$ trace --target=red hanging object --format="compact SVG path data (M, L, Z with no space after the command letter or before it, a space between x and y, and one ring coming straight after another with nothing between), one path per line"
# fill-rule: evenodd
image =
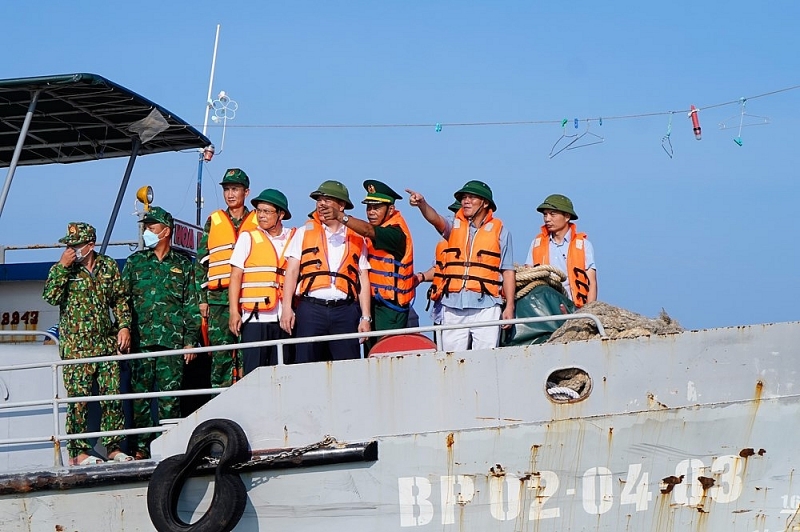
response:
M696 140L701 140L701 129L699 121L699 111L693 104L690 107L689 117L691 118L693 127L693 132L695 136Z

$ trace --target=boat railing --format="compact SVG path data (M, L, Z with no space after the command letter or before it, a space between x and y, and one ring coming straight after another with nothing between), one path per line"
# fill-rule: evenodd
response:
M498 320L470 324L434 325L402 329L328 335L321 336L260 341L255 342L159 351L155 352L120 354L108 356L37 362L0 366L0 378L5 372L51 368L52 398L37 400L0 403L0 415L7 409L49 406L53 417L53 429L50 435L26 436L0 439L0 446L50 442L57 448L66 440L158 433L168 430L168 426L163 426L69 434L64 433L64 427L59 421L60 407L69 403L160 398L220 394L227 388L209 388L155 392L66 397L59 397L60 371L63 366L115 361L123 361L141 359L238 350L257 347L277 346L277 365L284 365L284 347L290 345L359 338L382 337L407 334L434 332L436 339L436 351L442 351L442 331L481 326L496 326L583 319L592 320L602 338L607 337L602 324L597 316L589 313L576 313L559 315ZM26 331L26 334L41 335L56 339L47 331ZM19 335L19 331L0 331L0 336ZM60 453L56 453L58 457L56 465L60 467Z
M5 264L5 255L7 251L26 251L50 249L65 248L65 244L58 243L56 244L43 244L13 245L0 245L0 264ZM139 245L137 241L119 241L115 242L110 242L108 246L127 246L131 249L135 249Z

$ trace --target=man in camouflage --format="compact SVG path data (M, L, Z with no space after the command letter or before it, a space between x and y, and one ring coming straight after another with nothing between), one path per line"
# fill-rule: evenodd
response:
M59 329L61 358L66 360L114 355L129 350L131 315L125 295L118 267L113 259L95 252L96 230L88 223L74 222L68 225L68 234L58 241L67 246L59 261L50 269L43 293L44 300L60 309ZM92 384L96 379L99 395L118 394L120 381L119 365L116 361L63 366L64 383L69 397L92 395ZM121 401L101 401L100 431L122 430L124 424ZM68 404L66 429L69 434L88 432L87 413L89 405L85 402ZM91 447L87 439L70 440L67 444L71 465L85 465L102 461L90 455ZM121 436L104 436L101 441L108 451L108 459L122 462L131 458L120 451ZM116 321L111 321L110 309Z
M144 248L128 257L122 276L133 314L132 347L135 352L150 352L193 347L197 340L200 320L192 260L170 246L174 223L172 215L160 207L153 206L142 218ZM131 360L131 389L135 393L175 391L181 388L183 365L195 358L196 354L186 354L181 357L174 356ZM159 420L180 417L180 402L178 397L160 397L158 401L157 419L153 418L150 399L134 399L134 423L137 428L151 427ZM149 445L155 434L137 439L136 458L149 457Z
M221 184L227 209L214 211L206 221L201 239L198 245L195 278L199 286L199 307L201 315L208 320L208 332L210 345L225 345L236 343L239 339L229 330L229 302L228 289L231 273L230 259L238 234L257 229L258 224L254 211L250 211L244 203L249 191L250 182L246 172L237 168L226 170ZM211 376L211 387L223 387L232 385L234 366L233 354L230 350L212 353Z

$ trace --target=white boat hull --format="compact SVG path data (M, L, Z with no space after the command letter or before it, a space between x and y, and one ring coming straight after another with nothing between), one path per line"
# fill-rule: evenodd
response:
M800 440L800 395L796 394L800 324L792 323L691 332L668 337L583 342L475 352L413 356L259 369L155 441L154 454L166 457L184 452L191 432L202 420L230 418L243 427L254 450L304 446L330 434L342 442L377 441L378 460L254 471L242 474L249 497L245 513L235 530L380 531L405 529L471 531L666 531L771 532L800 529L800 489L792 482L797 461L794 443ZM146 509L146 483L8 495L0 497L0 529L14 530L115 531L154 530ZM553 369L578 366L592 378L592 392L582 401L558 405L548 398L544 385ZM213 487L212 476L189 480L178 507L184 519L197 519L207 507Z

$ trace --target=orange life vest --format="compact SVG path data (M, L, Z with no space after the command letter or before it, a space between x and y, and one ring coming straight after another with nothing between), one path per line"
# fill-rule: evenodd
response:
M202 258L200 262L207 263L208 267L207 279L201 286L210 290L219 290L226 289L229 285L231 270L230 260L236 240L239 233L253 230L257 228L258 224L254 210L249 212L242 221L237 231L228 213L220 209L212 213L209 218L211 223L208 236L208 255Z
M399 261L391 254L383 250L374 249L371 239L367 239L367 250L370 267L369 276L373 297L392 306L400 306L404 311L413 300L415 292L413 258L413 242L406 222L397 209L380 227L399 226L406 236L406 247L403 257Z
M500 235L503 223L494 217L489 209L481 226L475 234L474 239L470 239L469 221L464 217L463 210L456 214L448 241L448 247L444 249L443 284L443 294L452 293L467 290L499 297L502 284Z
M586 233L578 233L574 223L569 223L570 239L567 255L567 274L573 301L576 307L580 308L588 302L590 283L585 267L586 263L584 242L587 238ZM531 262L534 266L549 264L549 252L550 234L545 226L541 226L541 233L534 239Z
M244 264L240 297L239 301L242 309L249 312L268 311L274 309L282 297L282 290L284 282L287 261L284 254L296 231L296 228L291 228L282 252L279 257L274 245L267 235L259 229L249 231L251 242L250 252Z
M441 300L444 283L444 278L443 273L445 257L444 251L448 245L448 240L440 240L437 244L435 251L435 255L434 272L430 287L427 294L429 301L436 301Z
M329 270L328 259L328 248L326 234L316 212L313 218L306 222L303 240L298 281L301 295L307 295L314 290L328 288L333 284L335 288L345 293L351 298L356 299L360 288L359 273L359 259L365 244L362 237L345 226L345 248L342 260L338 270L334 272Z

